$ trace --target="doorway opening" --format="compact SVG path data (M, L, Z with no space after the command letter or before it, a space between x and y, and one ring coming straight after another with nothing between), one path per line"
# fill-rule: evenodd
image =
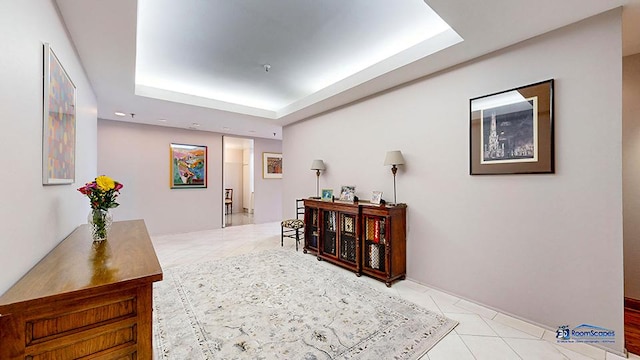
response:
M223 173L223 227L241 225L254 224L254 140L252 139L223 136L223 152L224 156Z

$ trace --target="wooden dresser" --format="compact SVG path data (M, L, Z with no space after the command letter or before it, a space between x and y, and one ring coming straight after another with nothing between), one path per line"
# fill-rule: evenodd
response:
M0 298L0 359L53 359L57 360L82 358L101 359L152 359L152 283L162 280L163 274L143 220L113 222L108 240L101 243L92 243L88 225L80 226L46 256Z

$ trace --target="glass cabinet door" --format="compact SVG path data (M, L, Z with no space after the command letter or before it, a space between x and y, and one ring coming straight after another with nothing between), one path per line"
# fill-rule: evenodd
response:
M372 269L383 272L387 271L386 270L385 252L387 244L386 233L386 227L387 223L386 218L374 216L364 216L364 229L363 233L364 239L364 251L363 266Z
M356 215L346 214L341 213L340 216L340 258L341 260L350 262L356 264L357 245L356 247L357 237L356 233L357 219Z

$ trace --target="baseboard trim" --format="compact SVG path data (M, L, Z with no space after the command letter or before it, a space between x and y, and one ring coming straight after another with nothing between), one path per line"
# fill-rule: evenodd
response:
M640 300L626 297L624 299L624 307L627 308L638 311L640 311Z

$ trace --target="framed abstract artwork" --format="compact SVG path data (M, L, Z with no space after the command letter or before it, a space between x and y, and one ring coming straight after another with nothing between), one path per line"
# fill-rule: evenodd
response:
M263 155L263 179L281 179L283 174L282 159L282 153L272 153L264 152Z
M207 146L198 145L178 144L171 143L170 148L170 186L172 189L189 188L207 188Z
M553 79L477 98L470 99L470 175L511 174L554 173L554 148Z
M43 185L70 184L75 181L76 119L76 87L50 46L45 42L44 50L43 119Z

